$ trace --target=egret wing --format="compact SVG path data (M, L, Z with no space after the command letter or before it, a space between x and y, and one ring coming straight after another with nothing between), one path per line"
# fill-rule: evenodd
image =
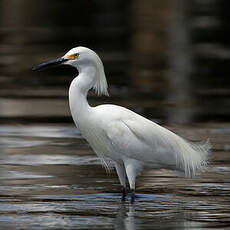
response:
M124 156L144 162L152 164L158 164L175 165L175 155L173 154L173 150L174 146L171 139L175 134L151 121L148 120L138 115L137 115L127 119L114 121L110 124L107 132L107 136L109 139L113 149L112 150L124 155Z

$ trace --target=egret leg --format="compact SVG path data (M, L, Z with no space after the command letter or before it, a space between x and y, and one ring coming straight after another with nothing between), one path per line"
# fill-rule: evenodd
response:
M119 180L121 185L122 197L122 201L124 201L126 197L126 177L124 165L116 162L115 165L115 166Z
M141 165L136 161L134 160L129 159L125 161L124 162L125 168L129 183L130 187L131 195L131 203L133 203L135 199L135 182L137 174L139 174L142 169Z
M126 189L123 185L121 189L122 193L122 201L125 201L126 197Z
M135 189L131 189L131 203L134 203L135 199Z

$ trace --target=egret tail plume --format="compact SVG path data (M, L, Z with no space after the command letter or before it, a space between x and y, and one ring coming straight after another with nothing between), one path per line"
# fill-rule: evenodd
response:
M186 177L193 177L195 176L197 172L203 171L206 169L208 161L207 162L208 157L211 147L209 140L202 144L203 143L197 144L191 143L178 136L177 135L176 141L178 149L177 148L176 164L177 168L183 171L184 171Z

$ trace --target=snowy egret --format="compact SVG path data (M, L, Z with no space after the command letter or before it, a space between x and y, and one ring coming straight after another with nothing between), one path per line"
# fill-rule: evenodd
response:
M88 142L97 155L101 158L105 165L108 158L112 160L115 164L116 171L122 188L122 198L124 201L126 194L126 176L127 176L131 192L131 201L133 202L135 198L135 186L136 176L140 174L144 168L163 168L183 171L186 177L192 177L199 171L205 168L210 147L208 143L198 145L189 142L165 128L125 108L117 105L106 104L92 107L88 104L87 97L89 89L94 89L98 95L108 95L106 79L102 62L98 55L93 51L84 47L76 47L67 52L63 57L41 64L33 68L34 71L49 66L64 64L70 65L78 69L78 76L72 80L69 90L69 100L70 110L74 121L83 136Z

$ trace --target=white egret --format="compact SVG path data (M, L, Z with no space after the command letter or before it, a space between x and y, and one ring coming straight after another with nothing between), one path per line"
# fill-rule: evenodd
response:
M131 201L133 202L135 198L135 186L136 176L140 174L144 168L163 168L183 171L187 177L192 177L199 171L205 168L210 147L208 143L198 145L190 143L167 129L121 106L106 104L92 107L88 104L87 97L89 89L94 89L98 95L108 95L106 79L102 62L98 55L93 51L84 47L77 47L72 49L62 57L39 65L32 70L37 70L49 66L60 64L66 64L77 68L79 75L73 79L69 89L69 103L72 116L75 123L82 135L88 142L97 155L106 163L106 159L110 158L115 163L115 167L122 187L122 198L124 201L126 194L126 176L127 176L131 191Z

